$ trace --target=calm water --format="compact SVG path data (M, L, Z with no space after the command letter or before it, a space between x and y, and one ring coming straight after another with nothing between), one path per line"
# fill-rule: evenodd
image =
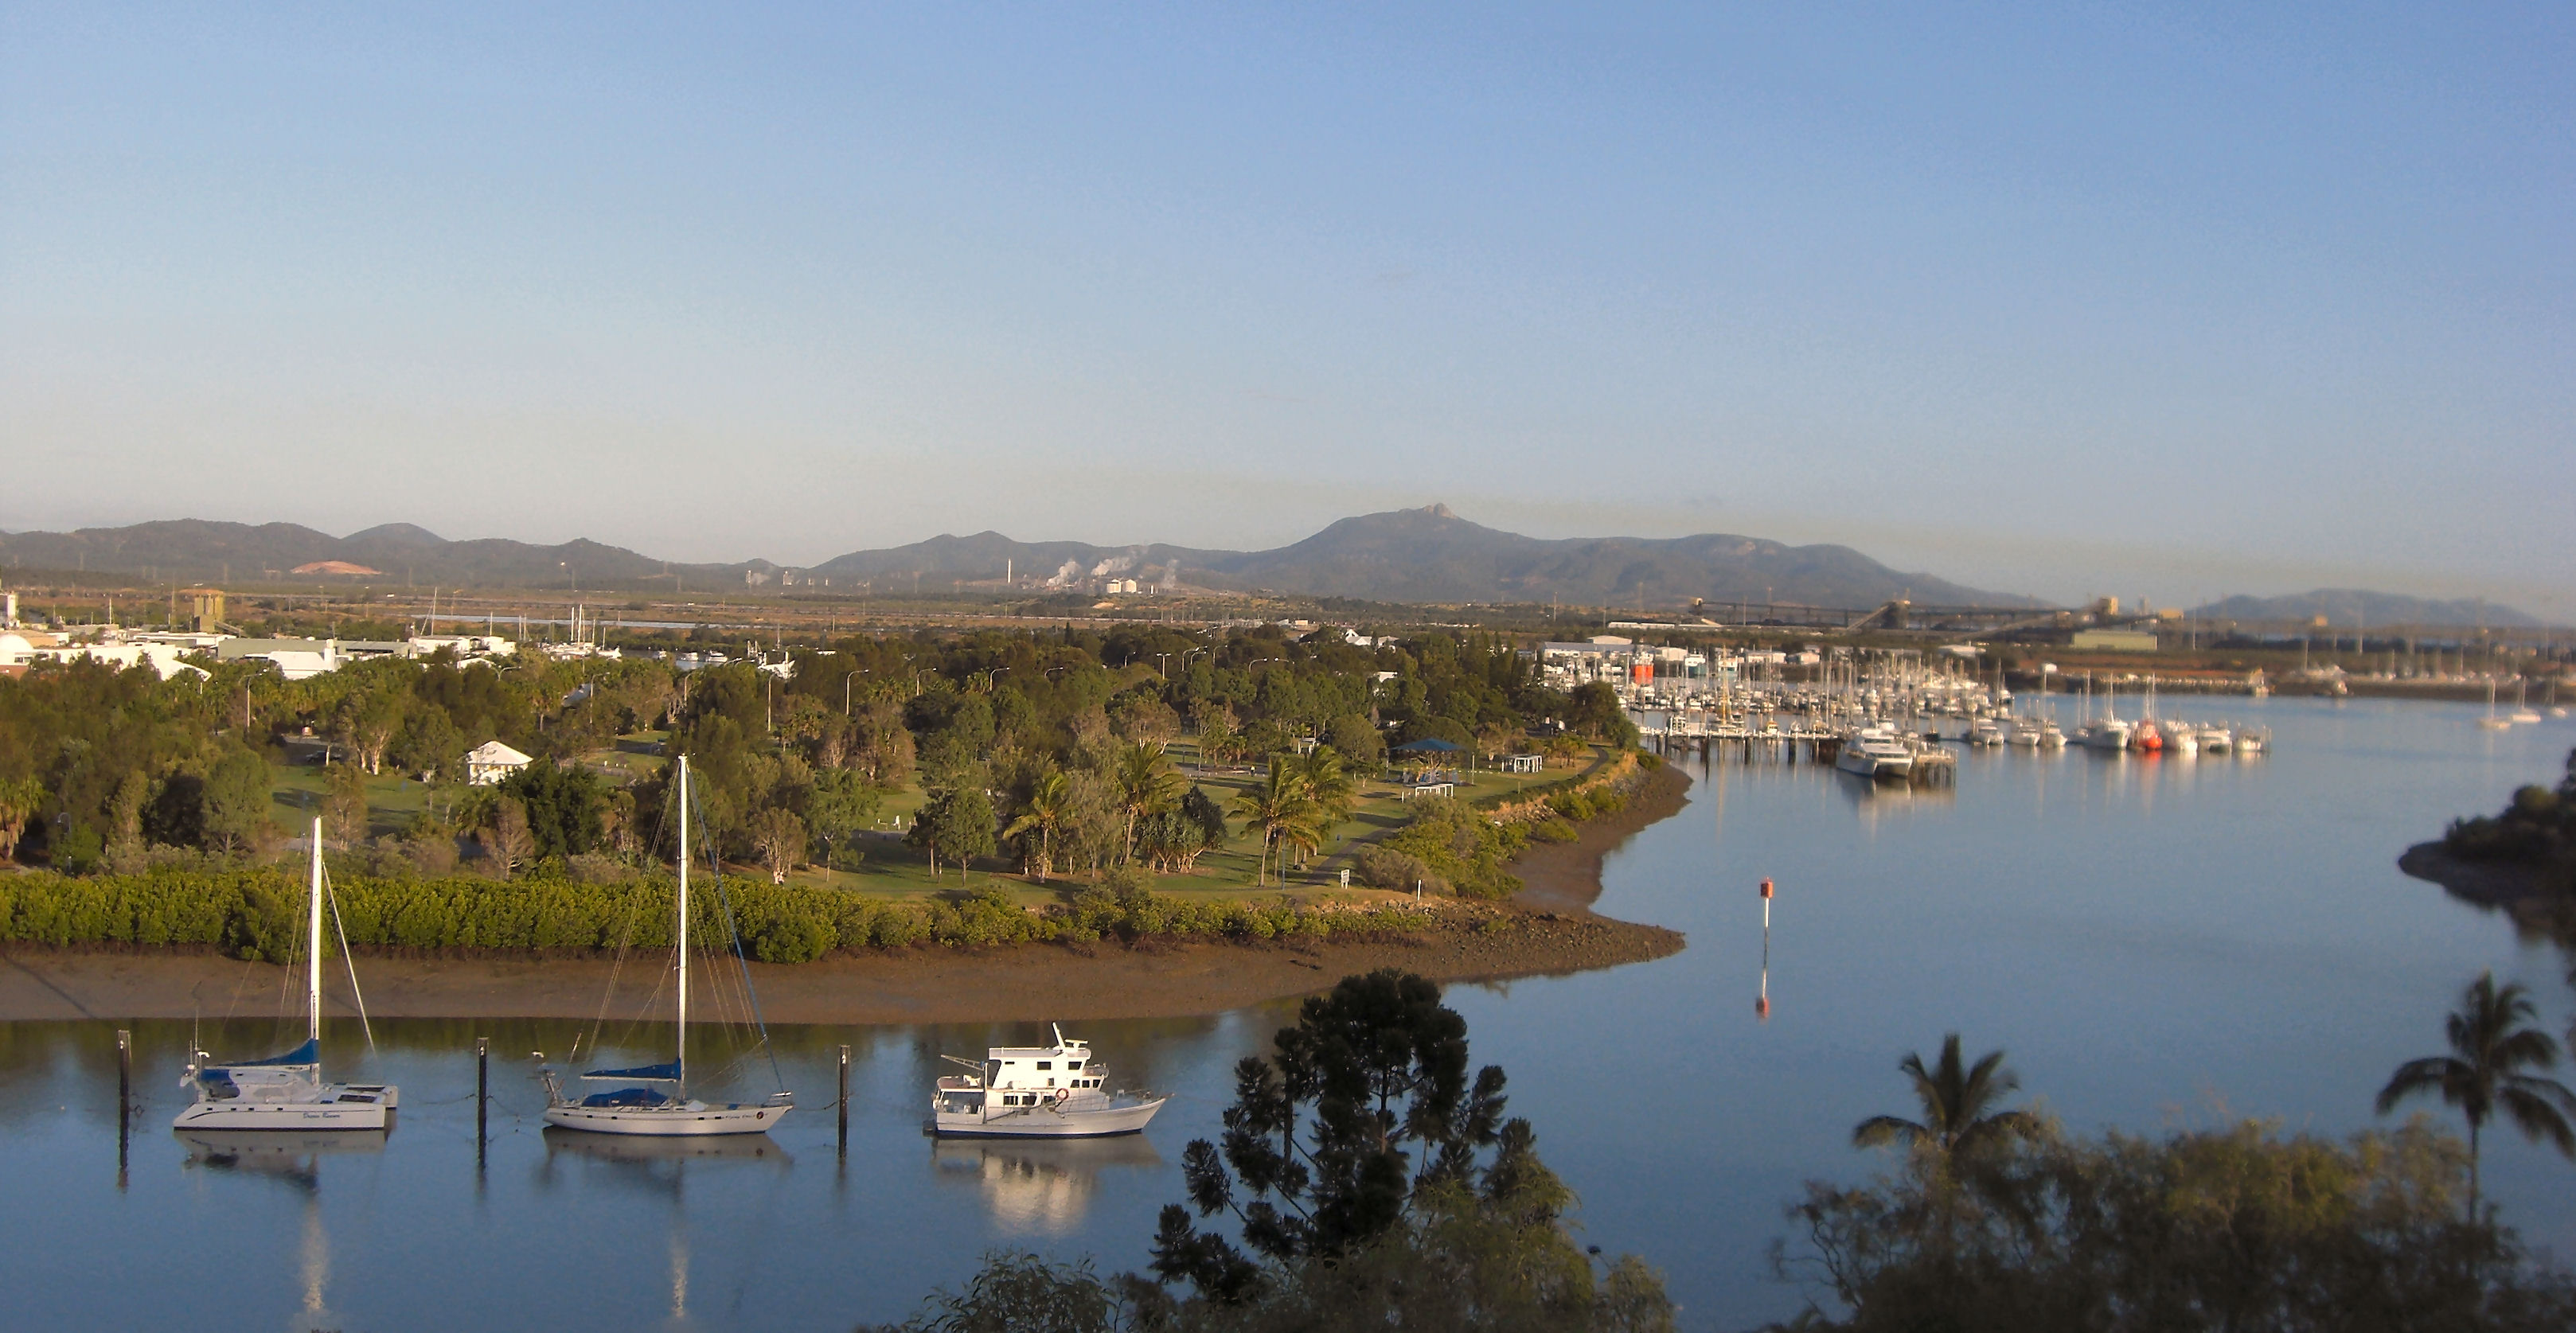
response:
M2517 942L2507 923L2397 874L2392 858L2457 812L2493 809L2516 783L2553 778L2576 734L2564 721L2490 737L2463 706L2227 701L2275 728L2277 753L2259 760L1969 754L1953 794L1877 791L1814 767L1696 769L1691 805L1613 856L1604 910L1688 931L1692 947L1672 959L1602 973L1452 991L1482 1060L1504 1064L1547 1158L1583 1196L1588 1239L1659 1263L1694 1327L1727 1328L1793 1312L1801 1296L1767 1278L1762 1253L1803 1177L1860 1177L1877 1159L1846 1146L1853 1121L1910 1105L1893 1063L1956 1027L1974 1048L2006 1047L2030 1094L2077 1127L2154 1128L2252 1113L2336 1133L2373 1123L2369 1099L2397 1061L2438 1049L2443 1009L2482 966L2532 984L2554 1028L2570 1010L2556 950ZM335 1070L403 1085L401 1125L383 1145L183 1144L168 1129L187 1024L138 1024L141 1117L119 1182L112 1031L119 1023L0 1025L0 1154L14 1205L0 1211L0 1277L13 1327L70 1329L198 1322L289 1330L491 1327L831 1328L898 1316L998 1245L1098 1256L1104 1270L1140 1265L1156 1208L1179 1197L1180 1147L1214 1128L1235 1058L1265 1045L1285 1006L1184 1020L1082 1025L1121 1077L1179 1094L1146 1138L1097 1144L932 1146L916 1129L936 1058L1043 1031L973 1027L782 1030L782 1068L808 1105L771 1138L719 1151L609 1153L541 1133L527 1051L562 1048L578 1024L379 1023L379 1055ZM2576 1168L2504 1134L2489 1141L2489 1189L2531 1239L2576 1256ZM494 1037L494 1134L487 1167L474 1166L471 1037ZM852 1151L837 1162L829 1109L835 1047L854 1045ZM1755 883L1776 878L1766 1020L1755 1017L1764 949ZM276 1034L268 1020L226 1024L215 1050L253 1050ZM334 1029L337 1052L363 1050L357 1031Z

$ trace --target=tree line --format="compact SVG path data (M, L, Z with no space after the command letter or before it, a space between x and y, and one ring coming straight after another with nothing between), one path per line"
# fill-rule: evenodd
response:
M181 857L254 858L275 850L269 767L318 751L334 778L322 808L339 840L370 837L366 779L399 773L433 788L423 813L376 840L433 877L454 871L459 850L505 877L549 859L607 858L635 866L668 851L666 771L631 783L583 768L581 758L637 733L664 734L666 751L691 755L709 831L726 857L765 864L778 879L797 864L843 860L894 791L917 785L928 799L909 836L942 869L1001 854L1038 879L1131 866L1186 872L1234 826L1258 831L1262 877L1308 860L1348 812L1356 782L1386 765L1389 746L1432 737L1495 751L1551 739L1634 740L1607 686L1555 693L1507 640L1437 634L1361 649L1332 629L1301 636L1267 626L1218 634L1139 629L855 636L796 650L773 670L747 661L686 673L656 658L367 661L291 683L259 664L211 664L209 677L169 680L86 662L42 666L0 685L0 854L74 873L131 873ZM1265 766L1259 797L1222 802L1182 776L1168 749L1186 731L1202 764ZM541 761L496 791L464 786L463 755L496 739Z

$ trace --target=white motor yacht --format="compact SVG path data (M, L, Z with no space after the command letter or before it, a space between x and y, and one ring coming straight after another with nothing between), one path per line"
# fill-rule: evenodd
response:
M265 1059L223 1064L210 1063L207 1053L194 1051L181 1083L194 1093L194 1101L173 1120L174 1128L183 1131L382 1131L390 1127L398 1105L398 1089L389 1085L342 1084L323 1082L320 1069L322 921L324 894L321 819L313 820L307 930L307 1039L292 1051Z
M976 1072L939 1078L931 1101L932 1117L926 1128L937 1137L1079 1138L1135 1133L1143 1130L1167 1099L1157 1094L1109 1089L1106 1070L1084 1041L1067 1039L1051 1024L1054 1044L1041 1047L993 1047L981 1063L950 1056L941 1058Z
M1971 725L1967 738L1968 744L1981 747L1996 747L2006 744L2006 731L2003 725L1991 717L1978 717Z
M1904 780L1912 775L1914 752L1890 725L1880 724L1864 727L1843 740L1835 761L1838 770L1878 780Z
M2195 738L2200 750L2213 753L2228 753L2234 745L2234 731L2224 724L2201 726Z
M2126 751L2130 746L2132 728L2129 723L2114 717L2103 717L2090 722L2080 730L2076 739L2085 748L2106 751Z

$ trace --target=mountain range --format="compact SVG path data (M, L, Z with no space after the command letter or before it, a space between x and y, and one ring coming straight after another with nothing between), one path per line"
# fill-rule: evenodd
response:
M0 534L0 570L107 573L159 583L336 579L394 584L714 593L729 588L828 584L836 590L883 591L982 586L999 591L1006 574L1023 590L1096 591L1105 579L1136 579L1141 587L1249 591L1393 602L1512 602L1677 608L1693 600L1869 607L1901 595L1927 605L2034 605L2031 599L1992 594L1920 573L1899 572L1842 545L1794 545L1735 535L1544 540L1484 527L1438 505L1344 519L1294 545L1249 552L1155 544L1108 546L1076 542L1023 542L990 531L845 554L811 567L788 568L766 560L720 563L671 562L585 539L551 546L500 539L450 541L412 524L389 524L338 537L300 525L177 520L71 531Z
M1903 596L1922 606L2039 606L2037 599L1974 589L1924 573L1900 572L1844 545L1798 545L1723 533L1661 539L1614 537L1546 540L1485 527L1437 505L1347 518L1288 546L1249 552L1155 544L1108 546L1076 542L1023 542L989 531L844 554L814 566L789 568L767 560L716 563L671 562L585 539L549 546L504 539L449 540L411 524L387 524L339 537L298 525L176 520L62 532L0 533L0 571L22 580L30 573L88 571L157 583L331 580L412 586L546 588L695 595L818 584L855 593L972 588L1001 592L1006 577L1021 591L1096 592L1110 579L1134 579L1140 588L1248 591L1409 603L1529 603L1673 609L1694 601L1866 608ZM2331 624L2532 626L2533 618L2497 604L2333 589L2282 597L2231 597L2195 610L2208 619L2286 620L2326 614Z

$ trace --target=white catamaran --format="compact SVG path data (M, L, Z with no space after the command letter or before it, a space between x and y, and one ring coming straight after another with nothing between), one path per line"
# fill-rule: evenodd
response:
M307 942L307 1039L296 1049L267 1059L225 1064L208 1063L210 1054L194 1051L181 1083L193 1091L195 1100L172 1122L177 1130L382 1131L391 1126L398 1103L398 1089L389 1085L335 1084L320 1080L322 929L324 890L321 819L312 826Z
M689 1015L689 768L685 754L677 759L679 830L677 910L677 1041L675 1058L669 1063L631 1068L591 1070L578 1076L586 1081L629 1085L576 1098L566 1095L552 1069L543 1075L550 1099L542 1117L549 1125L575 1130L624 1135L688 1136L762 1133L775 1126L793 1106L792 1094L782 1090L763 1102L712 1104L688 1098L686 1039Z
M1843 739L1835 761L1837 769L1875 780L1904 781L1912 776L1916 755L1889 724L1875 724L1862 728Z

